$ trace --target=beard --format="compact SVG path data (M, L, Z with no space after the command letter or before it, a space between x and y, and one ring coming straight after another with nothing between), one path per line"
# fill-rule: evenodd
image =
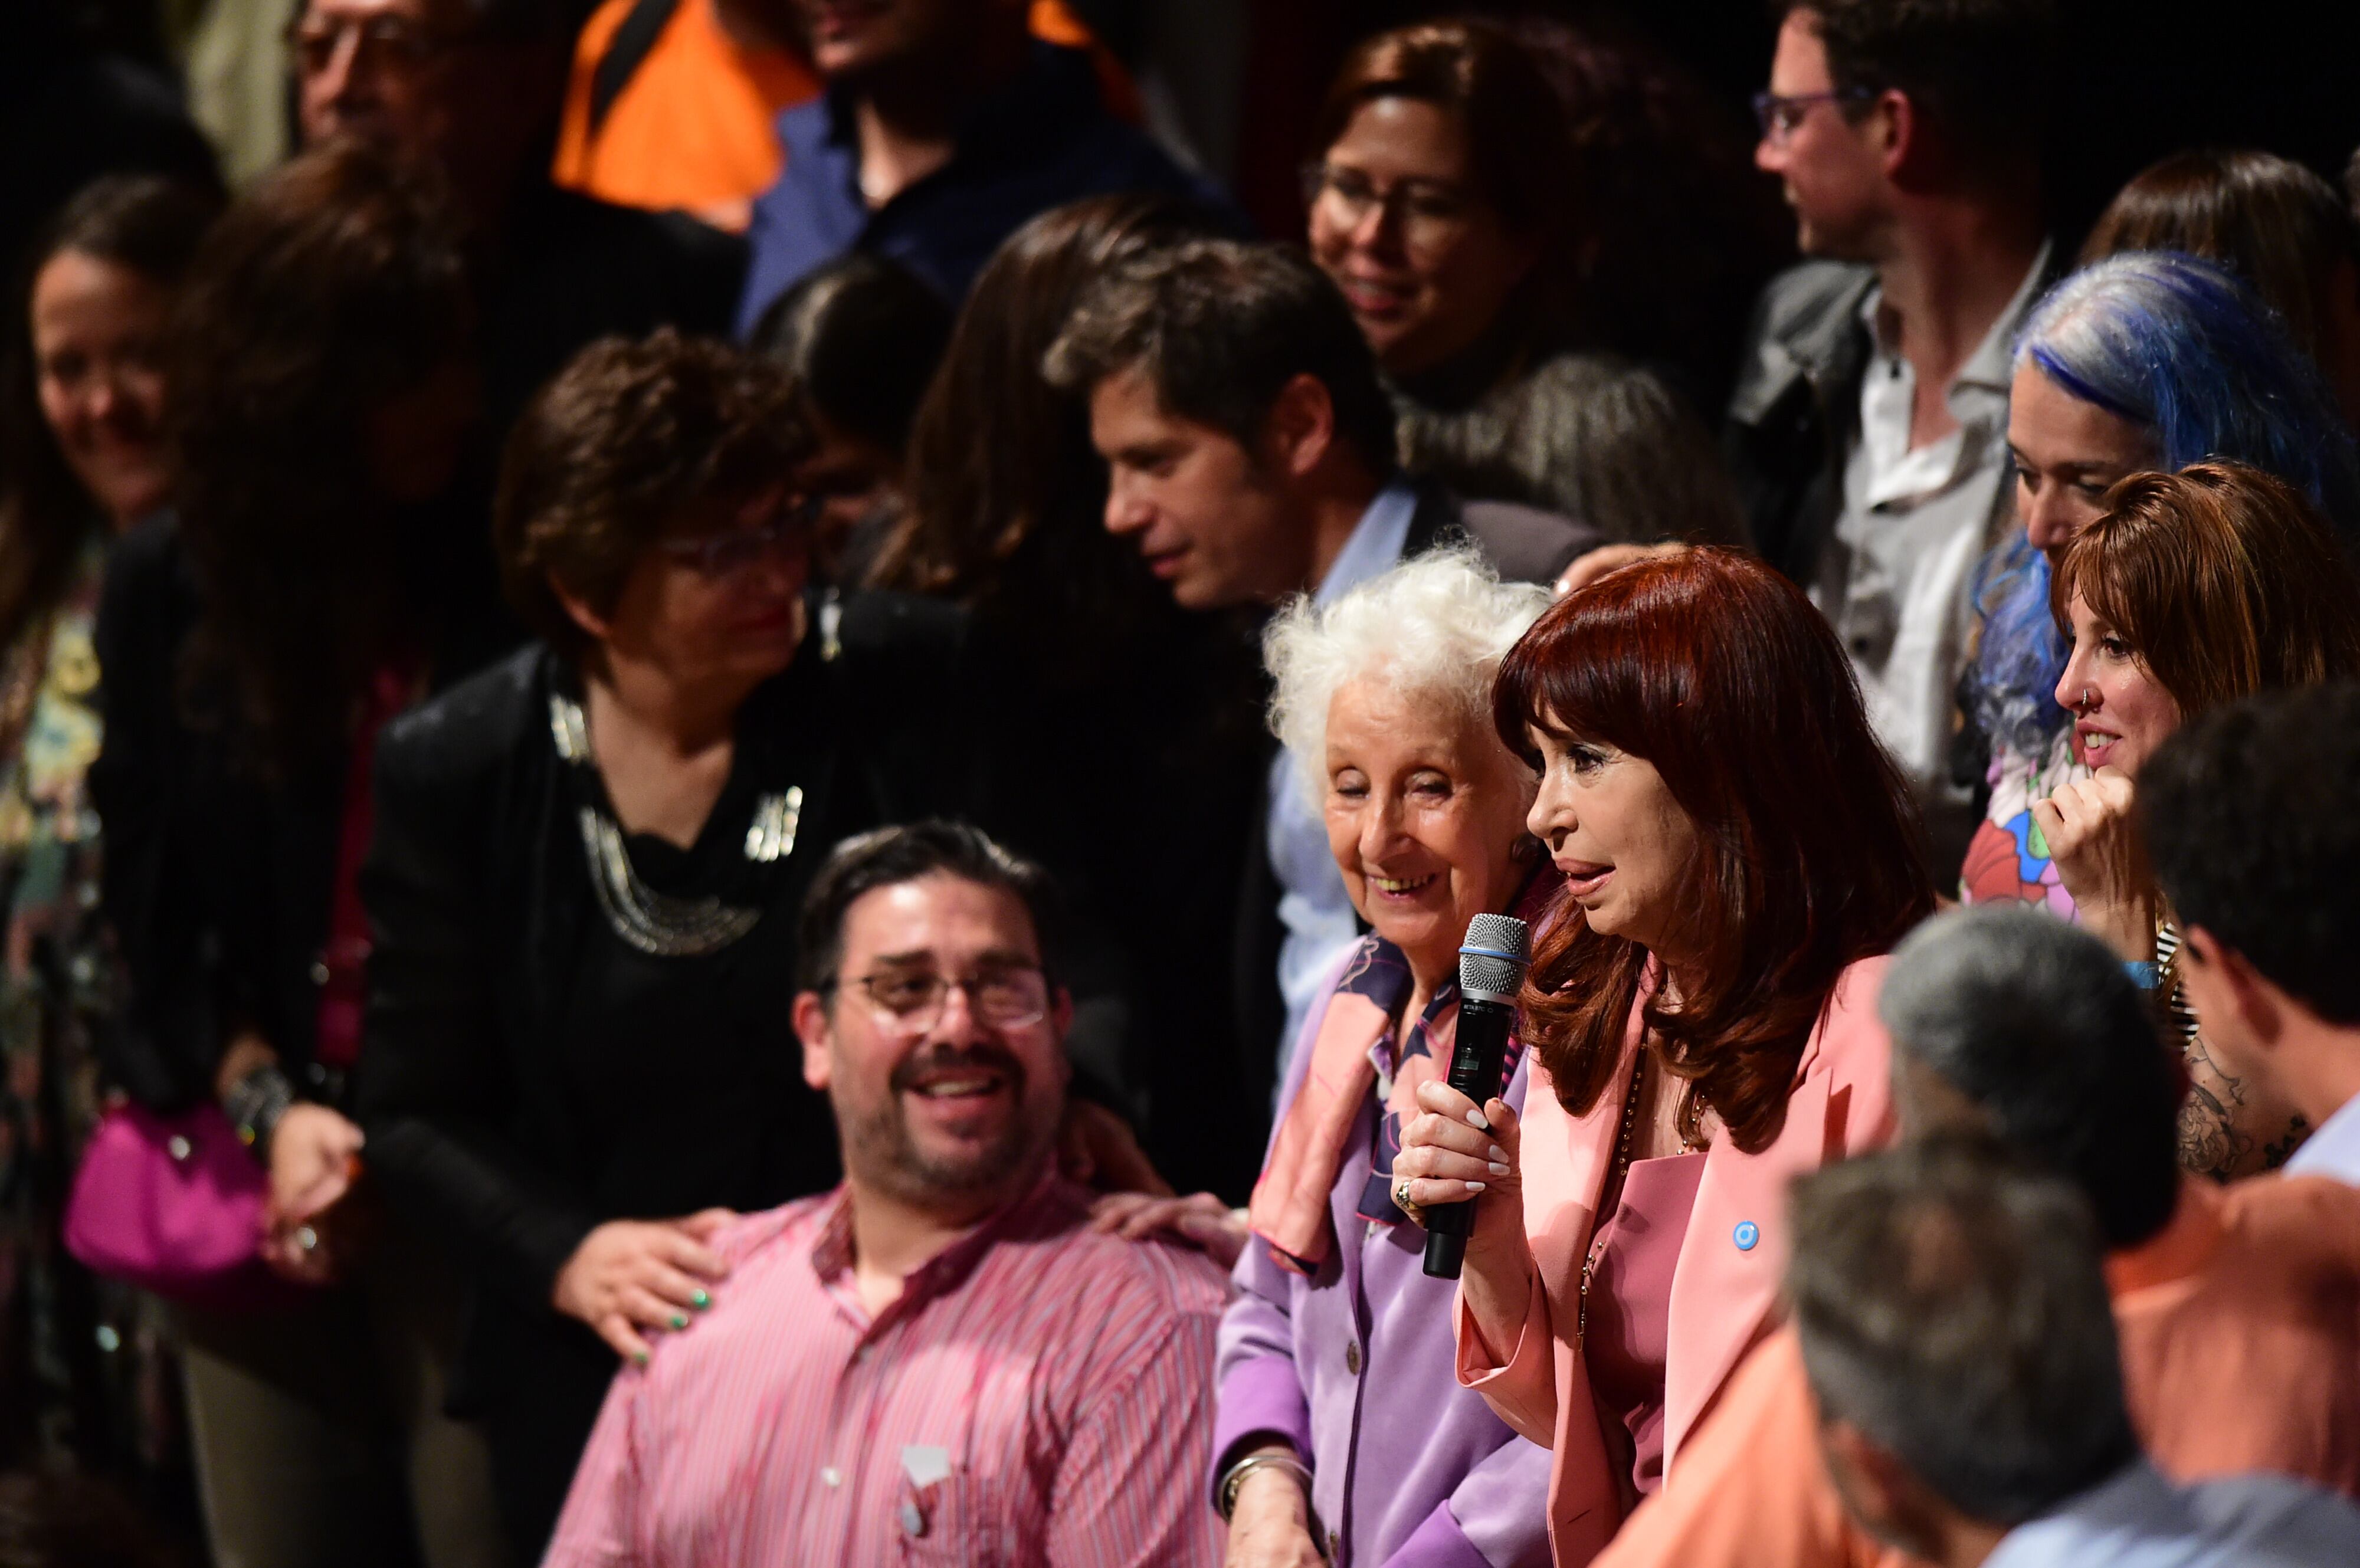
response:
M912 1205L963 1207L1000 1194L1036 1166L1048 1150L1062 1107L1055 1094L1033 1096L1023 1062L1001 1047L988 1043L967 1048L945 1048L915 1052L894 1069L881 1102L857 1107L838 1106L838 1119L847 1167L874 1187ZM989 1071L1003 1079L1014 1108L989 1140L950 1151L921 1148L910 1127L903 1097L924 1075L958 1068Z

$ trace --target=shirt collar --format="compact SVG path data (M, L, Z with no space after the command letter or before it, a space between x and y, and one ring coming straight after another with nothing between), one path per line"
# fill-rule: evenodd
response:
M994 1244L1029 1225L1057 1202L1064 1184L1054 1160L1050 1160L1024 1195L989 1215L945 1247L905 1278L901 1293L879 1317L879 1322L915 1310L933 1298L949 1293L964 1281ZM851 1224L851 1192L847 1181L832 1194L811 1252L811 1266L824 1288L845 1284L855 1261Z
M2044 241L2013 296L1953 378L1952 388L1972 387L2005 394L2011 386L2014 340L2047 277L2053 242ZM1883 310L1884 299L1881 285L1871 289L1861 301L1860 317L1871 334L1877 357L1889 360L1898 353Z
M2360 1096L2355 1096L2333 1114L2300 1145L2284 1167L2286 1175L2325 1175L2350 1183L2360 1184Z
M2012 382L2012 359L2016 338L2048 275L2052 242L2044 241L2011 300L1988 331L1983 340L1958 374L1956 384L1975 386L2006 394Z
M1400 562L1417 506L1417 493L1404 477L1396 475L1373 497L1321 581L1314 596L1316 603L1324 606Z
M2172 1485L2144 1457L2134 1459L2107 1478L2060 1503L2049 1512L2011 1530L1986 1560L1984 1568L2009 1568L2016 1563L2046 1563L2079 1560L2078 1552L2091 1548L2098 1539L2135 1538L2151 1533L2158 1521L2181 1519L2185 1508Z

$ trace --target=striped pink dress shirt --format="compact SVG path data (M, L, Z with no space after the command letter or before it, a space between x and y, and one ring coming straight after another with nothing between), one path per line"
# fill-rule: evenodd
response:
M848 1201L845 1190L741 1219L716 1241L733 1268L694 1328L657 1344L649 1365L617 1376L571 1491L544 1568L959 1564L970 1567L1211 1568L1221 1557L1220 1530L1202 1490L1214 1417L1213 1347L1227 1280L1202 1254L1088 1233L1087 1193L1054 1175L909 1277L901 1298L872 1320L854 1295Z

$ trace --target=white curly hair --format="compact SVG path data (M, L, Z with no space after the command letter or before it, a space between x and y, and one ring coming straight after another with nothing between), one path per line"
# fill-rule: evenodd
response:
M1502 658L1552 602L1548 590L1537 584L1503 583L1470 544L1437 548L1358 586L1326 606L1300 594L1282 608L1263 635L1264 659L1276 685L1268 713L1270 727L1295 757L1297 779L1316 805L1326 798L1326 734L1331 700L1338 689L1362 678L1380 678L1393 693L1435 702L1461 721L1479 721L1488 713L1491 683Z

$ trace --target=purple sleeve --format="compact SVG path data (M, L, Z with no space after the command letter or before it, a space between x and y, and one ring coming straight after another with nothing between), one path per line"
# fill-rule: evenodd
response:
M1296 1371L1291 1311L1295 1278L1273 1261L1264 1242L1251 1236L1232 1272L1233 1297L1220 1322L1217 1371L1218 1388L1211 1481L1215 1488L1233 1458L1231 1451L1246 1436L1262 1432L1285 1437L1308 1465L1312 1452L1308 1399ZM1328 996L1349 961L1349 953L1336 964L1306 1018L1287 1062L1273 1123L1273 1138L1307 1073L1310 1039L1315 1035Z
M1217 1369L1218 1390L1212 1453L1214 1486L1233 1459L1231 1451L1244 1438L1258 1432L1285 1437L1308 1464L1311 1449L1308 1400L1296 1372L1288 1305L1290 1294L1284 1277L1258 1239L1250 1239L1232 1275L1236 1291L1220 1322Z

